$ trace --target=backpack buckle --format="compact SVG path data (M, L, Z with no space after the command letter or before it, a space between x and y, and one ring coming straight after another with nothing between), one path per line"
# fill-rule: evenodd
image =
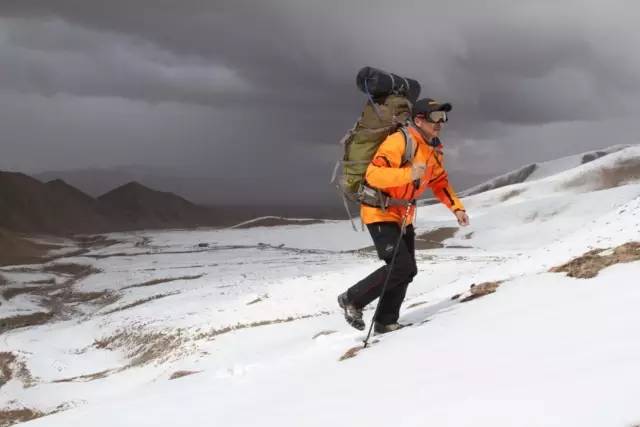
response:
M358 193L358 201L366 205L379 208L386 212L387 206L388 208L389 197L379 189L375 189L364 184L363 183Z

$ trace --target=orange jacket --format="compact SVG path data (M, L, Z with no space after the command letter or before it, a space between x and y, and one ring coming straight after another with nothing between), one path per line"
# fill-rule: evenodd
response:
M399 131L387 137L380 146L367 169L365 177L367 184L372 187L381 190L393 198L408 200L416 199L429 187L437 198L452 211L464 210L464 206L449 183L447 173L444 167L444 162L442 146L433 147L427 144L420 133L412 127L408 128L417 146L413 162L426 164L425 172L420 181L420 186L416 189L412 181L411 172L412 168L410 164L401 167L402 159L406 144L404 135ZM361 220L366 224L391 221L401 223L406 210L405 206L390 206L386 208L386 212L379 208L361 204ZM411 224L415 209L413 205L406 224Z

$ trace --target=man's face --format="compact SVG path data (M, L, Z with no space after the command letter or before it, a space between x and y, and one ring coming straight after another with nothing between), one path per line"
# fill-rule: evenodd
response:
M430 139L435 137L439 137L439 135L443 125L443 123L434 123L430 122L423 117L417 116L414 121L417 127L421 129Z

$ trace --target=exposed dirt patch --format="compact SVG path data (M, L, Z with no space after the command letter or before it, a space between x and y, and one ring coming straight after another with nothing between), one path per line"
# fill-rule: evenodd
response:
M246 305L251 305L256 304L265 300L269 298L269 294L265 294L247 303Z
M331 314L328 312L320 312L316 314L305 315L294 317L289 317L255 322L242 324L240 323L220 329L211 329L210 331L197 334L194 339L209 339L234 331L250 328L283 323L293 322L293 321L328 315Z
M306 225L321 224L326 222L322 220L310 219L298 220L276 217L266 217L248 223L236 225L230 228L239 229L246 229L258 227L268 227L290 225Z
M152 255L157 255L157 252L151 251L146 251L144 252L131 253L125 252L121 252L105 254L86 254L85 257L96 259L98 260L110 258L120 258L124 257L128 258L137 257L142 257ZM193 254L207 252L209 252L213 249L202 249L200 250L171 251L163 251L161 255L166 255ZM214 250L218 249L221 250L227 249L230 247L225 247L223 248L215 248Z
M39 297L39 303L48 313L40 313L24 316L15 316L11 318L0 320L0 331L43 323L52 318L67 318L78 311L78 304L87 303L107 305L116 301L120 296L110 291L92 292L82 292L74 291L73 286L80 280L100 271L91 266L71 263L50 264L39 269L23 268L25 272L32 273L36 272L54 274L63 278L57 282L55 278L35 282L43 285L35 286L29 286L29 284L15 285L3 288L2 295L5 299L9 300L23 294L27 294Z
M116 302L121 299L122 295L118 293L113 291L105 291L105 295L102 297L95 300L92 300L91 303L97 305L104 307L104 306L108 306L115 303Z
M445 247L442 242L448 239L453 237L458 230L458 228L454 227L441 227L422 234L416 236L416 245L415 249L417 250L436 249Z
M28 286L23 285L9 287L2 292L3 297L8 300L22 294L29 294L47 297L50 299L43 304L49 307L49 308L63 304L67 298L72 302L76 302L81 299L96 299L104 294L99 295L92 293L85 294L72 291L72 286L78 281L100 271L92 266L70 263L46 265L40 269L23 269L28 273L41 272L63 276L64 280L60 284L56 284L56 279L52 278L28 283L26 285L37 284L40 286Z
M99 349L112 349L111 347L117 338L119 337L120 333L114 335L97 339L95 339L93 345L92 343L92 347Z
M94 235L90 236L79 236L74 239L82 249L100 249L114 245L122 242L122 241L109 238L103 235Z
M0 274L0 287L7 285L9 283L7 279L4 276Z
M149 302L170 296L178 294L180 292L169 292L171 293L160 294L152 296L147 298L141 299L117 308L104 312L103 315L107 315L126 310Z
M69 378L60 379L52 381L54 383L83 382L87 382L92 381L99 379L105 378L112 373L118 372L122 369L117 369L113 370L106 370L90 374L83 375Z
M311 338L315 340L321 336L325 336L330 335L337 332L338 331L332 330L327 330L317 333Z
M40 312L31 314L14 316L0 319L0 334L4 333L10 330L26 327L34 326L43 324L47 322L53 318L53 313L49 312Z
M356 356L361 349L362 351L362 346L357 346L359 347L353 347L347 350L339 359L339 361L343 361L352 358Z
M2 291L2 297L7 300L10 300L16 296L27 293L32 294L40 294L47 293L53 290L60 289L60 288L49 287L35 286L24 286L22 287L11 287L6 289Z
M189 339L180 329L168 332L142 332L126 330L127 331L119 331L112 335L95 341L93 345L96 349L121 350L126 353L129 363L118 371L132 367L145 365L157 361L164 361L168 359L170 355L180 348ZM106 374L116 372L112 370Z
M224 245L200 249L177 251L163 251L161 255L172 255L205 253L230 250L235 249L256 249L267 250L276 249L295 254L334 254L343 252L337 251L314 249L303 249L287 247L283 244L277 245L273 245L262 243L255 245ZM158 254L154 251L147 252L133 253L122 252L107 254L89 254L83 255L88 258L99 259L122 257L130 258L135 257L140 257ZM190 268L188 267L176 267L179 268ZM244 264L244 261L239 264ZM208 266L214 266L210 264Z
M640 180L640 159L628 159L618 162L613 166L608 168L604 168L597 172L597 175L584 174L569 181L565 184L565 188L572 188L588 186L590 191L594 191L613 188L632 182Z
M518 196L524 192L524 190L520 189L518 190L513 190L501 196L500 199L501 202L504 202L510 199Z
M30 240L19 234L1 229L0 230L0 266L31 264L43 263L47 261L47 255L50 250L59 248L58 246L41 244Z
M179 355L189 354L196 350L196 341L205 339L210 340L223 334L238 330L281 323L285 323L308 318L329 315L329 312L321 312L316 314L254 322L246 324L239 324L219 329L213 329L194 335L187 333L182 329L156 332L142 332L138 329L134 330L120 330L111 335L95 340L91 347L108 350L124 352L129 361L125 366L113 369L76 377L57 380L55 382L93 381L125 370L134 367L146 365L152 363L161 363ZM325 335L336 331L323 331Z
M45 414L36 410L25 408L19 409L8 409L0 410L0 427L8 427L18 423L26 422L27 421L44 416Z
M634 181L640 180L640 159L628 159L617 163L614 167L602 170L600 174L602 185L602 189L613 188Z
M339 361L342 361L356 357L359 353L360 351L364 349L364 345L358 345L347 350L339 359ZM375 339L370 342L370 346L371 345L378 343L380 341L377 339Z
M112 291L105 290L107 291L89 292L73 292L69 293L65 299L65 303L71 304L84 303L89 303L89 302L101 305L107 305L116 302L120 297L119 295Z
M496 281L494 282L486 282L479 284L473 284L471 285L468 293L458 294L455 295L450 299L455 300L460 299L460 302L466 302L471 301L480 297L488 295L495 292L502 282L500 281Z
M49 298L43 302L43 305L51 308L56 305L70 303L70 304L94 301L100 299L110 300L114 293L111 291L87 292L76 292L70 289L70 283L66 283L56 286L34 286L12 287L8 288L1 293L4 299L9 300L21 294L26 294L35 295ZM51 303L54 299L58 303ZM50 294L57 293L54 295ZM58 292L62 290L63 292Z
M453 237L459 229L455 227L441 227L416 236L415 243L415 250L421 250L438 249L446 247L443 243L446 240ZM360 254L364 254L377 251L374 245L349 252Z
M28 282L25 284L42 285L54 285L56 284L56 280L55 278L51 278L49 279L45 279Z
M88 276L94 274L99 273L102 271L90 265L79 264L73 263L61 263L57 264L52 264L46 266L41 270L47 273L70 276L77 280Z
M611 250L601 249L592 250L579 257L574 259L563 265L551 268L549 272L566 272L569 277L582 278L592 278L598 275L601 270L615 264L622 263L626 263L640 260L640 242L628 242Z
M179 355L189 354L196 350L196 340L210 339L229 332L242 329L287 322L331 314L325 311L317 314L255 322L246 324L239 324L221 329L213 329L193 336L182 329L154 332L140 332L140 329L116 331L114 334L95 340L91 347L101 349L124 352L129 361L125 366L117 368L80 376L56 380L55 383L68 382L82 382L98 380L133 367L141 366L153 363L161 363ZM176 378L198 372L185 371L179 371L173 374ZM336 331L323 331L327 334Z
M172 278L166 278L156 279L141 283L128 286L122 288L122 290L127 289L133 288L142 287L152 286L160 284L183 280L194 280L202 278L205 274L199 274L201 275L184 276Z
M467 302L492 293L496 292L497 288L500 286L501 282L486 282L478 285L471 285L470 292L472 294L462 299L461 298L461 302Z
M183 370L181 371L177 371L172 374L169 378L169 380L173 380L176 379L195 374L202 372L203 371L191 371Z
M131 361L128 367L145 365L158 360L163 361L170 353L179 348L185 339L179 333L175 334L153 333L144 335L138 337L129 343L134 345L128 347L131 349L128 355Z
M0 355L0 387L10 381L13 377L13 372L12 365L15 361L16 357L13 353L7 352L2 352Z
M149 246L151 242L151 239L148 237L143 237L143 238L135 243L135 247L140 248Z
M409 308L414 308L425 304L429 302L427 301L422 301L414 303L413 303L406 307Z
M55 409L45 413L34 409L25 408L5 409L0 409L0 427L7 427L15 424L58 413L69 409L74 406L67 403L63 403L55 408Z
M24 361L20 359L14 354L10 352L0 352L0 388L13 379L17 379L21 381L25 387L31 387L35 382Z

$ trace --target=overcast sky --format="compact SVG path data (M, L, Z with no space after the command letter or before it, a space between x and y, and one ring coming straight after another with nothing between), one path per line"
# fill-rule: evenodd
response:
M224 200L310 201L315 194L327 194L330 170L341 149L336 144L358 115L365 98L355 87L355 75L361 66L375 66L420 80L423 95L449 101L455 106L443 136L450 169L472 173L498 174L524 164L611 145L639 143L640 47L640 4L636 1L476 1L201 0L0 0L0 169L30 172L139 164L165 167L177 173L211 177L211 191Z

